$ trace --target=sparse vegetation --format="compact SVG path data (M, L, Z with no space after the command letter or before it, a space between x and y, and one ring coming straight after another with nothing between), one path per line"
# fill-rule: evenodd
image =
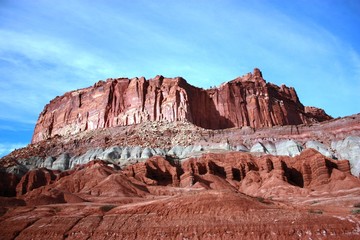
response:
M323 211L318 209L311 209L310 208L309 213L316 214L323 214Z
M260 197L256 197L256 200L261 203L269 205L270 204L274 204L271 202L273 198L271 195L271 197L264 199L266 198Z
M100 207L100 210L104 212L107 212L116 207L115 205L104 205Z
M360 214L360 209L354 209L350 212L353 214Z

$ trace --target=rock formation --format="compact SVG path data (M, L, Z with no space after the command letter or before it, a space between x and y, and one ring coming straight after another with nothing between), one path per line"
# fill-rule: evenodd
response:
M125 171L127 175L135 178L149 185L162 185L188 187L195 185L200 185L208 189L216 189L218 190L235 187L240 188L240 191L255 196L269 197L270 191L273 195L273 188L266 191L259 191L259 190L270 186L273 177L278 180L273 187L284 185L288 187L294 186L298 187L298 192L326 185L333 181L332 176L341 173L344 175L342 178L343 183L339 183L342 189L355 186L360 183L360 181L351 175L349 162L345 160L333 160L324 156L313 149L307 149L299 155L295 157L265 155L260 157L256 157L248 153L234 152L205 154L198 158L191 158L181 163L171 165L168 161L161 157L154 157L149 159L144 162L131 165ZM349 177L345 187L345 177ZM226 184L221 179L226 180Z
M19 180L18 176L17 176L13 173L9 173L0 171L0 196L10 197L16 195L16 185L18 184Z
M251 195L257 195L261 193L254 191L256 187L260 188L268 183L270 176L279 180L276 185L290 184L299 188L312 188L328 184L332 181L332 176L335 171L345 174L341 181L347 176L351 178L349 161L343 160L333 160L324 156L313 149L307 149L295 157L266 155L259 157L254 156L249 153L235 152L213 153L204 154L197 158L192 158L182 161L170 161L160 156L151 157L145 161L127 166L125 170L121 172L122 176L135 179L149 186L191 187L196 184L206 188L218 190L235 187ZM53 184L58 185L57 189L74 193L88 191L92 193L100 191L104 194L108 186L101 182L110 175L119 173L119 168L103 161L95 160L69 171L61 172L42 168L30 171L22 177L16 187L17 197L42 186ZM250 184L252 191L247 188L247 182L255 182L259 184ZM342 189L353 186L349 184ZM359 179L354 181L360 185ZM101 191L100 185L105 187Z
M69 92L60 97L57 97L47 104L38 119L32 140L32 144L58 135L67 136L83 131L106 128L116 126L125 126L150 121L166 120L171 122L176 121L188 121L198 126L209 129L220 129L245 126L256 128L279 125L294 125L322 121L332 119L323 110L312 107L304 107L299 100L294 88L283 85L279 87L264 80L259 69L255 69L254 72L235 79L216 88L205 90L190 85L182 77L172 78L166 78L157 75L154 79L147 80L143 77L130 79L126 78L110 79L98 82L92 87Z
M360 171L359 156L360 114L314 124L293 126L278 126L269 128L255 129L247 127L219 130L202 129L188 122L146 122L136 125L97 130L73 135L69 138L56 137L34 144L30 144L27 148L18 149L7 156L2 158L0 162L0 171L16 174L18 178L13 179L15 182L28 171L37 168L45 168L62 171L70 169L79 164L85 164L94 159L109 161L122 167L139 161L143 161L152 156L164 156L168 155L180 159L197 156L210 151L233 151L250 152L256 155L271 154L276 155L295 156L305 149L312 148L326 156L335 159L346 159L350 161L352 174L358 177Z
M360 171L360 114L332 120L323 110L312 107L304 107L300 102L294 89L265 82L260 71L256 68L253 72L217 87L205 90L191 86L182 78L166 78L159 76L149 80L142 78L126 79L111 79L99 82L92 87L70 92L51 101L40 115L31 144L0 159L0 239L229 239L360 239L360 181L357 177Z
M50 184L59 178L61 175L59 171L54 171L44 168L38 168L40 169L35 169L25 174L17 185L16 189L17 195L21 195L34 189L42 186Z
M259 157L254 156L248 153L235 152L215 153L205 154L198 158L191 158L182 162L170 162L163 157L157 156L150 158L143 162L138 163L128 166L123 172L102 161L96 160L66 172L60 172L56 170L40 169L31 171L24 175L16 187L17 197L24 195L25 199L37 198L41 195L50 196L54 191L62 196L67 193L75 194L80 193L94 195L120 195L113 190L119 188L129 194L138 194L149 191L144 186L167 186L184 188L193 187L201 187L207 189L221 190L228 189L236 189L253 196L269 197L271 194L279 196L275 189L280 186L284 188L292 188L292 194L303 194L312 189L329 186L341 190L349 189L360 186L360 180L350 175L350 163L345 160L332 160L312 149L308 149L295 157L266 155ZM50 186L41 190L41 186ZM141 188L136 190L136 186ZM64 200L61 196L60 201ZM334 189L326 189L330 191Z

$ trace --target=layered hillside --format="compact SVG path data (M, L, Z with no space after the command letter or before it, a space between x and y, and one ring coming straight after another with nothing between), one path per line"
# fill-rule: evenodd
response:
M112 79L105 81L100 81L91 87L70 92L54 99L46 105L37 122L32 140L35 143L58 135L67 136L87 130L93 130L117 126L126 126L151 121L165 120L170 122L179 121L187 121L204 128L211 129L222 129L236 127L249 126L253 128L269 127L279 125L295 125L306 123L318 122L331 119L323 110L312 107L304 107L298 99L295 89L284 85L280 87L265 81L259 69L254 69L254 73L250 73L223 84L219 87L206 90L192 86L181 77L173 78L165 78L159 75L153 79L137 78L130 79L126 78Z
M36 238L59 239L359 239L360 230L360 114L334 119L318 108L303 106L293 88L266 83L259 69L217 87L206 90L189 85L183 78L165 78L159 75L153 79L109 79L98 83L91 87L70 92L51 101L40 115L31 144L0 159L0 239L29 239Z
M100 161L94 161L63 173L42 168L31 171L25 174L16 188L17 196L12 198L0 198L0 227L1 239L182 239L359 239L360 216L359 212L360 180L350 175L348 162L329 159L314 150L307 150L295 158L270 156L257 158L247 153L236 153L208 154L179 163L172 162L158 156L120 170L113 165Z

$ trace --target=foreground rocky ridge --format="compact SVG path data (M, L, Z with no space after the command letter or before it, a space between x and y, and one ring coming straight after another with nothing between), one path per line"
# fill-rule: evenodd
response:
M96 83L93 87L72 91L54 99L46 105L37 122L32 140L35 143L58 135L65 136L88 130L102 129L117 126L126 126L151 121L188 121L197 126L208 129L222 129L236 127L249 126L253 128L269 127L279 125L294 125L324 121L331 119L323 110L313 107L304 107L299 100L294 88L283 86L279 87L264 80L259 69L254 69L254 72L235 79L216 88L205 90L190 85L182 77L172 78L165 78L159 75L153 79L137 78L130 79L126 78L110 79Z
M335 184L346 185L346 188L352 188L353 184L347 182L347 180L354 182L356 187L360 180L350 175L350 166L348 160L334 160L326 157L313 149L307 149L299 155L295 157L266 155L259 157L254 156L248 153L234 152L212 153L204 154L196 158L189 158L183 161L169 159L159 156L152 157L147 159L143 162L133 164L126 167L120 172L129 177L133 177L147 185L154 185L178 187L192 187L198 183L202 187L213 190L212 183L219 181L203 178L209 175L216 178L223 179L231 184L227 188L231 186L253 196L269 197L270 191L261 192L257 188L270 179L277 180L276 185L280 188L283 184L292 185L302 189L299 193L303 194L305 189L311 189L315 187L331 187L328 185L333 179ZM103 166L107 169L111 169L111 174L116 172L121 169L117 165L107 162L102 162L98 160L93 160L96 162L91 161L85 165L78 165L71 170L63 172L56 170L50 170L46 168L35 169L26 173L16 187L17 196L20 196L36 188L53 183L66 176L71 175L79 171L95 165ZM251 192L247 192L247 186L256 191ZM334 181L339 179L343 180L340 182ZM248 183L259 183L257 185ZM342 188L337 187L338 191Z
M360 180L349 173L349 165L347 161L335 161L327 158L314 150L307 150L295 158L285 157L264 156L259 158L246 153L233 152L229 153L207 154L199 158L191 158L181 163L169 161L161 157L154 157L121 170L103 161L93 161L69 171L61 172L43 169L36 169L26 174L18 185L16 198L0 198L0 228L2 239L26 239L38 237L52 239L175 239L194 238L209 239L217 238L228 239L241 238L264 239L314 238L319 239L359 238L360 233L360 216L356 214L359 210Z

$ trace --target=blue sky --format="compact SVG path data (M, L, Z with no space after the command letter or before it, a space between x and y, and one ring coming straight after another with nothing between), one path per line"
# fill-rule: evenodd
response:
M169 77L182 76L191 84L205 88L219 84L252 71L254 67L260 67L266 81L295 87L303 104L323 108L334 117L360 113L360 0L299 0L237 1L233 0L161 1L157 0L147 1L134 0L128 1L20 0L0 0L0 156L29 143L35 123L45 104L55 97L68 91L92 85L99 80L113 77L128 77L143 76L151 78L159 74Z

